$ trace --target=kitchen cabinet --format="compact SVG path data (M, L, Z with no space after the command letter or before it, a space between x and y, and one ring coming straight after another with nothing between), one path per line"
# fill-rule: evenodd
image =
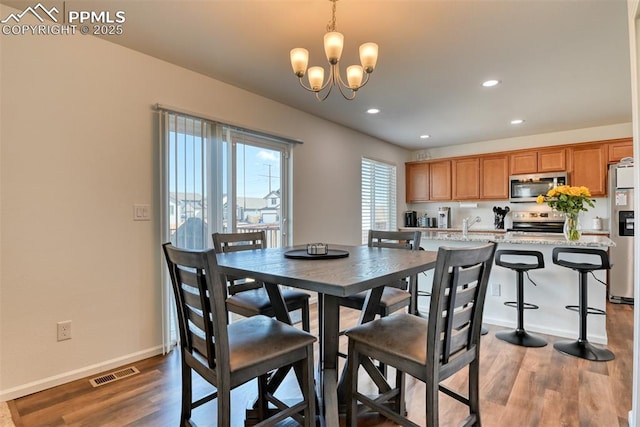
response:
M444 160L442 161L437 161L429 163L429 199L432 201L444 201L451 200L452 193L451 168L451 160Z
M569 175L569 184L572 186L584 186L589 189L593 197L601 197L606 195L607 148L607 144L589 144L583 147L577 146L570 148L571 156L571 169Z
M622 158L627 157L633 157L633 140L630 138L627 139L619 140L615 142L608 143L608 163L618 163Z
M509 198L509 158L505 154L498 156L484 156L479 159L480 163L480 199L491 200L505 200Z
M538 165L537 156L537 151L525 151L521 152L517 152L510 155L510 175L536 173Z
M475 157L476 158L470 158L456 159L452 160L452 200L479 200L479 177L480 163L479 158Z
M565 148L553 148L551 149L538 150L537 155L537 172L541 173L563 171L567 171L566 150Z
M407 203L424 202L429 200L429 169L430 171L429 163L406 163L405 173L406 185L406 199Z
M561 171L567 170L566 153L566 148L549 148L551 149L532 150L517 152L510 155L510 175L541 173Z

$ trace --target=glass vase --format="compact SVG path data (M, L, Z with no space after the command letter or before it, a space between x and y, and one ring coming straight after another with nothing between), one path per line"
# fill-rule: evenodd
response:
M563 231L565 238L570 241L575 241L580 239L581 235L581 226L578 213L565 213L565 219Z

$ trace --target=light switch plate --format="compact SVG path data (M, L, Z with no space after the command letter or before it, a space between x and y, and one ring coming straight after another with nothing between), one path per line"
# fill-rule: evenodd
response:
M151 221L151 209L150 205L146 204L133 204L133 219L136 221Z

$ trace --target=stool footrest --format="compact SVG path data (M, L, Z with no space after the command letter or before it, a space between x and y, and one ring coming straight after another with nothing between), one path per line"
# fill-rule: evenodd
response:
M587 314L600 315L606 315L606 313L604 310L592 307L587 307ZM572 311L579 312L580 310L580 306L576 305L566 305L565 308Z
M539 306L538 306L534 304L527 303L523 303L523 309L539 309ZM518 308L518 304L517 301L508 301L503 303L505 304L503 305L515 308Z

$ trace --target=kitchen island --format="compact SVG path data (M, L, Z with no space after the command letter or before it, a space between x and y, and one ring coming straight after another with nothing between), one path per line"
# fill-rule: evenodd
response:
M440 246L459 247L469 246L490 241L498 242L498 249L527 250L538 250L544 255L545 268L531 271L529 276L538 286L534 286L525 276L524 301L540 306L538 310L525 310L524 318L525 330L568 338L577 338L578 334L579 321L577 313L565 309L565 305L578 305L578 273L566 268L555 265L552 261L552 251L554 247L592 247L606 250L615 244L605 235L583 235L578 241L567 241L562 234L509 232L469 232L466 236L454 230L422 229L421 247L427 250L437 250ZM484 322L509 328L515 328L517 317L516 310L504 305L505 301L516 301L516 273L509 269L494 265L492 271L484 311ZM588 305L606 311L606 291L607 271L595 271L594 275L598 280L589 275L588 292ZM605 315L588 315L588 339L595 343L606 344L607 340ZM428 292L432 281L432 272L428 272L419 277L419 290ZM429 297L419 297L418 305L420 312L428 312Z

